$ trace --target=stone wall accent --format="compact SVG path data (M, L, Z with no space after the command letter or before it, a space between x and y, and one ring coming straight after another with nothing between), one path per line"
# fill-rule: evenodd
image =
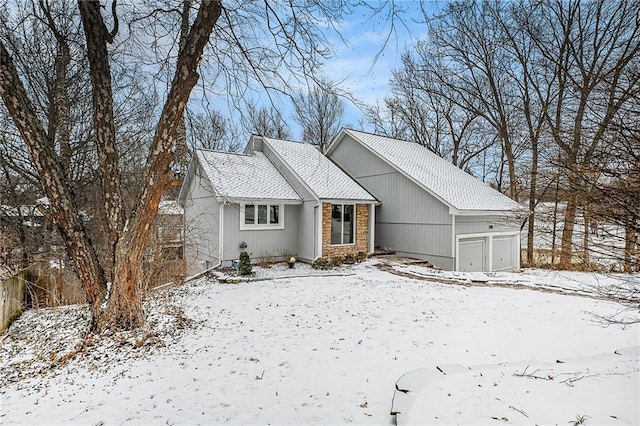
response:
M331 245L331 215L332 207L331 203L323 203L322 208L322 257L328 258L350 254L356 255L359 252L368 253L369 229L369 204L356 204L356 227L355 244L343 245Z

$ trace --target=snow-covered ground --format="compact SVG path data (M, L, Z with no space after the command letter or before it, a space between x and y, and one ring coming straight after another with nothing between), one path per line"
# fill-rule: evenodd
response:
M583 419L584 424L640 424L640 382L638 353L640 325L604 327L593 315L608 316L619 312L620 304L585 296L589 291L579 286L585 295L536 290L536 283L571 288L601 279L573 273L545 274L541 272L491 275L488 280L475 275L448 277L422 267L390 265L395 271L410 272L420 280L378 269L375 260L339 270L337 276L324 275L228 284L203 279L155 294L148 302L149 328L132 333L94 336L70 358L87 324L86 310L79 306L26 312L0 340L0 424L212 424L225 422L243 424L394 424L390 413L396 380L417 368L437 373L425 392L417 394L412 408L397 418L399 422L454 424L569 424ZM301 264L291 271L281 266L255 272L260 278L317 273ZM516 282L529 281L530 286L508 286Z

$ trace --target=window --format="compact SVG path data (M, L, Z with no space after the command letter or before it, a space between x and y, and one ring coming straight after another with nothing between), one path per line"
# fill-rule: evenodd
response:
M350 205L338 204L336 205L332 205L331 220L331 245L338 245L353 244L354 242L355 228L355 205Z
M240 227L241 230L257 229L284 229L283 220L283 205L277 204L241 204Z

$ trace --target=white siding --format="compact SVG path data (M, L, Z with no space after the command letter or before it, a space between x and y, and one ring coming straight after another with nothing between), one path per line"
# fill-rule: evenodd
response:
M310 199L310 201L305 201L299 208L298 234L297 239L298 255L300 259L308 262L312 262L319 255L315 249L317 241L317 235L316 214L321 214L321 210L317 212L314 210L318 203Z
M494 215L490 216L456 216L456 235L486 233L509 232L519 232L520 228L520 221L514 217L507 215Z
M299 179L278 157L266 143L262 146L264 154L268 157L279 172L281 173L303 200L302 205L298 206L298 224L296 242L296 254L302 260L310 262L314 260L318 254L315 249L315 245L317 237L316 232L316 227L314 208L319 204L314 196L304 185L300 183ZM287 223L284 227L288 228Z
M224 206L224 242L223 259L224 265L228 265L233 260L237 260L242 249L238 246L243 242L247 243L246 250L254 261L266 256L275 257L281 257L284 251L297 255L298 253L297 240L300 205L284 205L284 229L262 230L240 230L240 205L233 203Z
M429 260L437 266L449 269L453 268L452 247L452 220L447 206L356 142L347 135L331 155L332 159L382 203L376 209L376 223L375 246L393 249L399 253Z
M187 274L192 275L205 269L216 265L219 260L219 205L212 195L211 189L206 179L202 179L201 174L196 170L187 192L184 208L185 234L185 257L187 264Z

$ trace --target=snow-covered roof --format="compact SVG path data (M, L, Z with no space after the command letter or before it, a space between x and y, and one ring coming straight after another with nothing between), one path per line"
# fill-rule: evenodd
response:
M375 202L377 200L322 153L314 145L275 139L264 137L264 142L275 151L299 179L304 184L315 194L318 199L331 200L354 200Z
M175 200L161 200L159 204L158 210L158 214L167 215L182 215L184 212L183 207Z
M451 207L459 211L512 211L521 210L522 206L505 195L494 189L430 151L425 147L417 143L404 141L349 129L343 129L346 133L357 140L402 173L426 189Z
M216 197L226 199L245 200L267 200L298 201L302 199L262 152L257 152L252 155L247 155L224 152L201 150L197 150L196 155L207 177L213 188Z

